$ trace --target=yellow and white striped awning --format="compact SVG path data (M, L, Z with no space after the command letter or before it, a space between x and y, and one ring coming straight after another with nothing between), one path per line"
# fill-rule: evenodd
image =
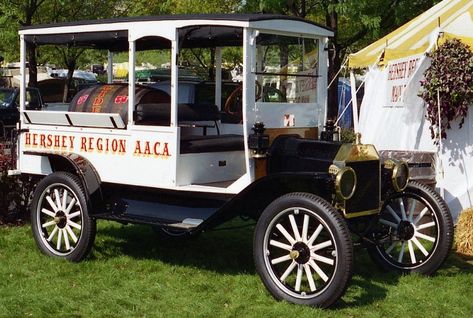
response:
M441 34L443 39L456 38L473 48L473 0L444 0L425 12L389 34L354 54L349 55L349 67L354 68L362 68L370 66L376 63L381 59L381 63L386 64L390 61L426 52L432 42L437 40L439 33Z

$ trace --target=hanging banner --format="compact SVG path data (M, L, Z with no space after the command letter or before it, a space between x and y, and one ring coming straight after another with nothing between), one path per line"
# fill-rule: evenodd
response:
M389 62L386 68L388 73L387 84L387 90L386 99L383 108L403 108L406 106L404 97L406 86L408 85L411 78L417 71L420 65L419 61L422 55L415 56L410 56L410 57L392 61Z

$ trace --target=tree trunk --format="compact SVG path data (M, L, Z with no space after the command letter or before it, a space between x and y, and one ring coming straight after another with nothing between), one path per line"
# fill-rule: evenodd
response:
M27 53L27 57L29 66L28 65L29 71L29 79L28 86L31 87L37 87L37 73L36 50L36 46L33 44L27 43L26 49Z
M73 78L73 74L75 69L75 65L76 65L75 61L69 61L67 65L68 71L67 76L64 87L63 98L62 102L64 103L68 102L69 93L69 89L72 85Z
M329 57L328 78L329 83L333 81L332 85L329 87L328 92L327 117L329 119L337 119L338 113L338 75L336 75L341 68L340 51L340 47L337 41L338 18L338 14L334 11L327 13L326 18L327 25L334 30L334 36L331 40L329 44L329 49L328 53Z

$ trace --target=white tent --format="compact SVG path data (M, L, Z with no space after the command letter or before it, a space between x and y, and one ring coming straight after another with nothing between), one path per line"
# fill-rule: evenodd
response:
M463 127L459 130L458 123L452 125L452 129L447 131L447 139L435 146L429 128L430 123L426 120L424 102L418 95L423 74L430 62L425 53L434 49L438 43L449 38L456 38L473 47L473 0L444 0L435 6L388 35L349 57L349 65L353 68L369 68L366 78L365 96L363 100L357 128L362 135L364 143L372 143L382 150L429 151L438 153L437 168L437 184L452 212L455 219L464 208L473 207L473 112L470 111Z

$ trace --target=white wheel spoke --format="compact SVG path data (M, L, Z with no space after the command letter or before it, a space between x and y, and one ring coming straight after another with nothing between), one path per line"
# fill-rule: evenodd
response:
M80 215L82 213L79 211L72 213L68 215L68 219L70 220Z
M296 266L297 264L294 260L288 267L281 277L280 278L280 279L283 283L285 280L290 274L294 269Z
M59 230L58 235L57 244L56 248L57 246L57 250L60 250L61 249L62 239L62 232L63 234L62 230Z
M291 225L295 240L299 242L302 241L301 235L300 235L295 219L293 214L289 215L289 218Z
M378 220L381 221L379 222L390 227L394 229L397 229L398 225L399 224L396 224L387 220L383 219Z
M65 214L69 214L71 210L75 204L76 203L76 199L74 198L73 197L71 201L70 201L69 205L65 211Z
M324 282L327 282L329 278L328 277L318 265L312 260L310 260L309 263L319 276Z
M47 194L46 199L50 205L54 212L58 212L59 210L58 208L49 195L48 196Z
M322 262L329 265L334 265L334 260L314 253L311 253L311 258L315 260L316 261Z
M307 278L310 288L312 292L316 291L316 287L313 279L311 270L309 265L308 264L304 264L304 267Z
M66 209L66 205L67 199L68 194L67 189L64 189L63 191L62 204L62 208L63 210Z
M400 263L402 263L404 254L405 246L405 242L402 242L401 249L399 254L398 261Z
M56 221L52 220L52 221L47 222L43 224L42 223L42 228L44 228L54 225L56 225Z
M412 224L413 220L414 212L416 207L417 201L413 199L411 201L412 203L409 210L409 222L411 222Z
M434 221L426 223L420 225L416 227L416 230L420 230L435 226L436 225Z
M327 240L327 241L317 244L311 247L310 246L310 250L314 252L330 246L332 245L332 241L331 240Z
M283 262L291 260L291 259L290 255L286 255L284 256L283 256L276 258L272 260L271 259L271 264L275 265Z
M424 234L419 232L416 232L414 235L417 237L433 242L435 242L435 238Z
M77 243L78 239L77 237L69 225L66 225L65 228L67 232L68 232L74 243Z
M300 265L298 265L296 280L295 289L298 293L300 290L301 284L303 271L303 267Z
M56 226L51 233L47 239L48 242L50 242L56 234L58 232L59 228Z
M81 225L78 224L70 220L68 220L67 223L69 225L72 227L77 228L75 229L81 230Z
M428 252L424 247L419 241L416 237L414 237L411 239L412 241L419 249L424 255L424 256L428 256L429 253Z
M40 211L43 213L49 216L54 218L55 217L55 213L52 212L44 208Z
M64 208L62 207L60 198L59 191L58 189L54 189L55 198L57 207L60 210Z
M402 218L402 220L406 220L407 219L406 215L406 211L404 205L404 203L402 197L398 199L400 207Z
M70 245L68 233L65 229L62 229L64 239L66 248L66 250L70 250Z
M390 253L398 243L397 241L393 242L388 248L387 250L386 248L386 253L390 255Z
M387 205L386 208L395 219L398 224L401 220L397 214L393 209L391 206Z
M413 222L415 224L417 224L428 211L428 209L426 206L416 218Z
M412 264L415 264L416 262L416 260L414 248L412 244L412 242L410 239L408 242L408 249L409 251Z
M279 242L280 241L271 240L269 244L276 247L289 251L293 250L291 249L293 248L289 245Z
M312 244L316 239L321 232L323 228L323 227L320 223L319 225L316 229L312 235L309 239L307 243L308 246L311 246Z
M289 242L292 246L296 241L292 237L281 224L277 224L276 227L284 236Z
M302 235L302 241L305 243L307 243L308 237L307 238L308 232L309 220L309 216L306 214L304 214L303 222Z

